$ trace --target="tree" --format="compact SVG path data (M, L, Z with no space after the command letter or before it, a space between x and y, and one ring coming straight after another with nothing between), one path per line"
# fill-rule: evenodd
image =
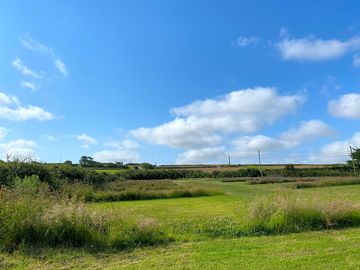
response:
M353 162L352 164L353 160L354 162L355 167L359 169L360 167L360 148L352 148L352 150L349 156L353 159L351 160L349 160L348 163L349 165L353 166Z
M67 159L66 161L62 163L65 165L73 165L72 161L68 160Z
M88 156L82 156L79 161L79 164L84 167L88 167L92 166L97 162L93 161L93 158Z

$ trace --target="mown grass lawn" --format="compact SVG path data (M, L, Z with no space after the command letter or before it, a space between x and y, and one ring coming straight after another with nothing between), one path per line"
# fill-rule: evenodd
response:
M240 218L245 215L252 200L259 196L280 193L284 193L305 198L314 198L324 200L350 200L360 203L360 185L342 186L301 189L293 189L290 184L250 185L244 182L223 183L219 180L182 180L183 182L190 181L195 185L223 189L226 195L206 197L105 203L88 204L90 208L100 212L115 215L130 214L134 217L153 217L177 240L165 246L141 248L119 252L109 252L91 253L80 250L51 250L33 251L29 254L22 252L17 252L13 254L0 253L0 269L301 269L360 269L360 228L309 232L276 236L226 237L211 237L197 232L197 224L219 218Z

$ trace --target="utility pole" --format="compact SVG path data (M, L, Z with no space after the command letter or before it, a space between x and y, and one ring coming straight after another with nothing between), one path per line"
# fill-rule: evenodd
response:
M353 152L351 151L353 150L352 146L348 146L350 147L350 155L352 160L353 170L355 175L356 173L356 169L354 160L353 156Z
M259 169L261 177L263 176L261 166L261 154L259 149L258 151L258 157Z
M231 158L229 154L228 159L229 168L231 165Z

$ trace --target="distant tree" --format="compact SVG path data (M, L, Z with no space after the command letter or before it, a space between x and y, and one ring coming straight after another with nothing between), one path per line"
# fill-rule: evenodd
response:
M359 169L360 167L360 148L356 148L354 149L353 149L351 154L349 155L352 159L352 160L349 160L348 163L350 166L353 166L352 161L353 160L354 160L355 167Z
M86 156L82 156L79 161L79 164L84 167L89 167L95 165L96 162L94 161L92 157Z
M141 169L149 170L150 169L154 169L156 166L149 163L141 163L140 166Z
M68 160L67 160L62 163L65 165L73 165L72 161Z

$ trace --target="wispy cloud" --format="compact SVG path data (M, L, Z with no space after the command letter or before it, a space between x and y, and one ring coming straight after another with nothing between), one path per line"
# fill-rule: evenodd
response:
M22 80L21 85L23 88L27 88L33 90L33 91L38 89L38 85L32 82L27 81L23 81Z
M65 64L57 55L54 51L54 50L34 39L28 34L24 36L26 37L19 38L19 40L23 46L25 48L34 52L40 53L49 56L52 60L53 64L57 71L63 75L64 76L68 76L68 70Z
M235 45L239 47L245 48L243 47L253 46L257 44L260 40L258 37L252 36L249 37L241 36L240 37L239 36L234 44Z
M58 58L57 57L54 61L54 64L56 68L59 72L65 76L68 76L68 71L66 66L63 61Z
M39 79L43 78L44 75L43 72L36 72L27 67L22 61L19 57L16 57L12 62L12 66L19 71L22 75L31 77L34 79Z

